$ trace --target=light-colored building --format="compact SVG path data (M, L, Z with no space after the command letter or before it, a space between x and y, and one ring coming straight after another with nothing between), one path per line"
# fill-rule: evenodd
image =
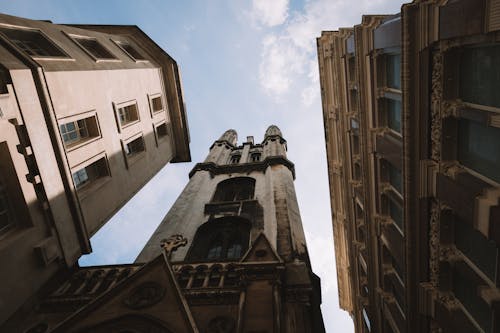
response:
M67 269L73 267L80 256L91 251L89 239L121 207L168 162L190 161L189 136L178 68L176 62L136 26L66 26L0 14L0 264L2 271L0 290L0 324L12 317L24 305L33 303L46 285L65 276Z
M477 0L436 1L413 1L402 6L401 13L394 15L364 15L359 25L349 28L323 32L318 41L318 54L321 82L339 288L340 306L351 313L357 332L498 332L500 328L500 258L499 253L500 231L500 105L496 90L500 84L499 19L500 2Z

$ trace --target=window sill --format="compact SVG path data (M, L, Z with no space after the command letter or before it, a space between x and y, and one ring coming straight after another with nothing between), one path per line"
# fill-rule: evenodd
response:
M138 120L131 121L124 124L121 124L120 122L120 129L122 130L138 123L140 123L140 119L136 119Z
M94 136L96 137L92 137L81 140L68 145L66 146L65 144L65 148L67 152L70 152L77 149L81 147L89 144L93 142L97 141L103 137L101 136Z

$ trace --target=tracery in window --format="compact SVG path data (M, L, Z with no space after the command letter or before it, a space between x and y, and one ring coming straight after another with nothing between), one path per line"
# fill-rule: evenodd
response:
M195 261L217 261L236 260L242 257L248 248L250 229L250 223L246 219L233 217L215 219L208 222L199 227L196 234L191 248L188 255L188 260Z

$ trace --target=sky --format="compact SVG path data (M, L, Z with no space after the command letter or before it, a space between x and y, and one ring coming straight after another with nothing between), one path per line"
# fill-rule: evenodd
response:
M279 126L288 145L288 158L295 164L296 174L295 186L314 272L322 278L322 311L327 332L354 332L352 321L347 313L339 309L332 232L325 145L316 48L316 38L320 36L322 30L335 30L360 23L362 14L393 14L399 12L403 0L199 0L170 1L118 0L58 0L0 0L0 12L28 18L50 20L54 23L137 25L176 60L181 71L191 139L192 163L168 164L111 219L91 240L93 253L79 259L82 266L132 262L169 209L188 181L188 174L195 164L204 160L212 143L226 130L232 128L238 132L240 144L248 136L254 136L256 142L261 142L267 127L272 124Z

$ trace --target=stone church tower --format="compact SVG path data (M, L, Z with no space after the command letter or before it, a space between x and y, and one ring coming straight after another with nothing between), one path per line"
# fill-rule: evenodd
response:
M48 323L51 332L136 332L179 333L186 332L221 333L320 333L325 331L320 309L321 297L319 278L312 272L294 188L294 165L286 157L286 142L277 126L269 126L261 143L255 143L252 136L238 146L236 131L228 130L212 145L205 161L196 165L191 172L189 182L133 264L79 268L65 283L59 285L41 304L28 322L36 329L36 323Z

